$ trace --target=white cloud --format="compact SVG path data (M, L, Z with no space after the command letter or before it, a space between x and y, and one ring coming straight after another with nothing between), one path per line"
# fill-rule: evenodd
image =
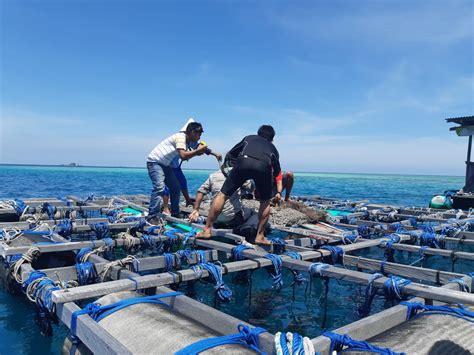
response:
M472 1L440 1L407 2L405 6L395 3L384 2L380 3L371 2L351 7L347 10L329 14L324 12L324 8L316 6L312 9L303 12L293 9L286 8L284 13L280 13L280 9L274 9L270 17L276 24L290 31L301 35L306 38L318 38L336 40L375 41L379 45L389 46L398 43L423 43L448 44L473 37L474 13L474 6Z

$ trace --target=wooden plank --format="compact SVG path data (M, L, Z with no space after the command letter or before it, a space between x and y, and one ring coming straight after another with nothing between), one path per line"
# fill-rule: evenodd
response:
M424 249L424 254L429 255L434 255L446 257L451 257L455 256L456 259L474 260L474 253L455 251L445 249L429 248ZM392 245L392 249L410 252L413 253L419 253L421 247L419 246L396 243Z
M112 281L100 284L94 284L85 286L81 286L73 289L53 291L52 298L55 303L63 303L100 296L114 292L123 291L131 291L141 289L168 285L178 281L185 281L196 280L197 277L193 270L187 269L174 272L173 274L168 272L159 274L135 277L134 281L127 279ZM265 266L273 265L270 260L263 258L258 260L246 260L227 263L223 264L223 273L234 272L245 270L250 270ZM202 278L208 277L208 272L203 270Z
M102 354L132 354L124 345L119 342L109 333L90 317L85 315L78 317L77 322L76 334L81 340L93 353ZM68 303L64 304L56 304L56 313L58 317L64 324L70 328L72 313L81 309L76 304L72 303ZM25 271L31 272L34 271L30 264L25 264L23 267Z
M53 244L35 245L35 247L39 248L42 253L47 253L63 251L78 250L82 248L95 248L107 245L103 240L97 240L93 241L72 242L57 244ZM27 251L32 246L13 247L9 247L4 243L0 242L0 250L2 257L6 258L6 256L21 254ZM157 242L165 241L170 238L166 236L151 236L152 239ZM118 238L117 239L113 239L114 243L114 247L122 246L124 243L124 239ZM137 241L143 242L142 238L137 238L136 237Z
M357 340L366 340L376 336L405 322L406 323L407 307L403 305L398 305L362 319L337 329L333 331L339 334L346 334ZM316 351L323 355L330 355L329 352L330 342L329 338L323 336L319 336L311 340ZM457 285L449 284L441 287L445 289L453 289L457 287ZM425 303L424 298L415 298L410 301L415 302Z
M440 301L450 303L463 303L474 304L474 294L468 294L457 291L443 290L438 287L420 284L412 282L403 289L402 293ZM361 284L367 284L371 275L364 273L332 266L330 266L323 271L324 276ZM283 266L300 271L308 271L310 263L306 261L298 260L293 259L287 256L282 256L282 262ZM204 243L208 243L207 247L228 252L233 248L226 244L213 241L201 241L205 247ZM244 250L242 254L243 256L251 259L256 258L260 258L265 254L251 250ZM374 281L374 286L378 287L382 287L387 278L383 277Z
M45 272L48 277L55 280L58 276L62 279L71 280L77 280L77 275L75 266L69 266L67 267L54 268L46 269L42 269L39 271ZM138 258L140 271L146 271L164 268L165 266L165 256L154 256L152 257L148 257ZM210 261L214 261L218 260L217 255L217 251L211 250L207 250L205 253L206 260ZM102 272L104 268L110 261L102 259L106 261L100 262L94 262L98 275ZM192 253L189 263L189 265L195 264L197 263L196 256ZM177 267L175 260L173 260L173 267ZM27 278L28 274L23 274L22 275ZM116 269L120 271L120 268Z
M244 324L248 326L253 327L252 325L217 310L183 295L172 299L172 300L162 299L172 307L173 311L186 317L190 318L206 327L210 328L219 334L235 334L239 324ZM274 335L269 333L264 333L259 335L259 343L262 350L272 354L274 350ZM139 275L129 271L119 273L113 273L111 277L131 278L129 277L137 278ZM168 293L173 291L165 287L158 287L154 290L157 294ZM96 256L94 261L103 262L106 260L99 256Z
M463 277L466 275L455 273L447 272L425 268L399 264L398 263L384 262L377 260L353 256L348 255L344 255L344 265L379 272L383 263L385 272L388 274L392 274L410 278L433 282L438 282L445 285L450 279Z

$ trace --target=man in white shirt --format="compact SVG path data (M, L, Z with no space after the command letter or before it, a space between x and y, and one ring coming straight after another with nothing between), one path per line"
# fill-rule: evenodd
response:
M189 146L197 142L200 138L203 131L202 125L197 122L192 122L187 125L185 132L179 132L167 138L160 143L152 150L147 159L147 167L153 187L150 200L149 211L149 218L152 218L161 212L165 187L167 185L170 193L171 211L173 215L179 214L180 184L173 171L172 166L173 161L179 157L184 161L205 153L207 146L199 146L194 150L188 150Z

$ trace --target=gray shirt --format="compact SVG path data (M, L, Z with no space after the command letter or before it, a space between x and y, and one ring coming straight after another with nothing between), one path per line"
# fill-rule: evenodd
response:
M217 170L209 176L209 177L201 186L197 191L200 192L205 196L201 204L201 208L205 209L209 209L213 198L219 193L226 179L221 170ZM242 207L240 199L240 189L238 189L225 203L221 213L217 218L217 222L226 223L232 220L236 214L242 211ZM248 182L244 183L247 184Z

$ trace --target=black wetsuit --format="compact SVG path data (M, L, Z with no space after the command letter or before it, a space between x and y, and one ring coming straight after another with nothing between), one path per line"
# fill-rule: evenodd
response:
M274 178L280 173L279 153L273 144L263 137L256 135L251 135L246 137L229 151L226 156L224 165L234 166L227 178L221 190L225 195L230 196L248 179L253 179L257 190L259 191L261 200L269 200L272 196L272 186Z

